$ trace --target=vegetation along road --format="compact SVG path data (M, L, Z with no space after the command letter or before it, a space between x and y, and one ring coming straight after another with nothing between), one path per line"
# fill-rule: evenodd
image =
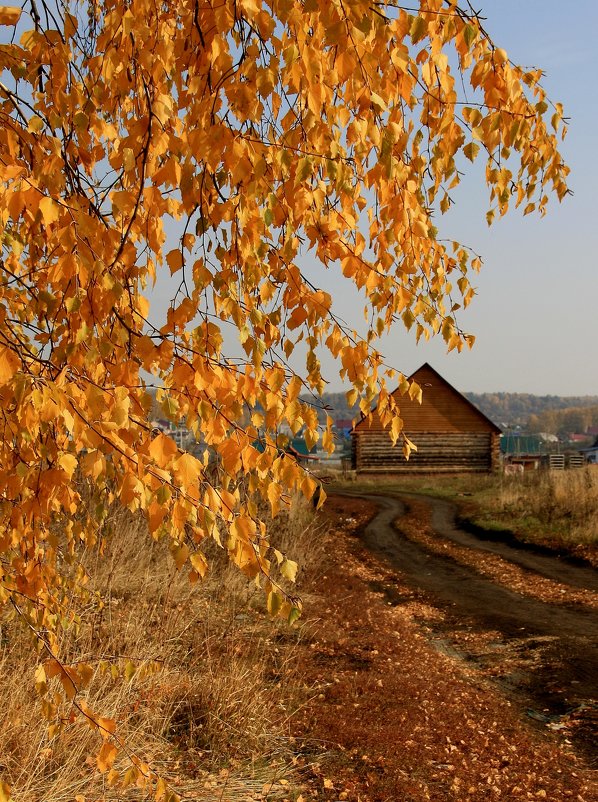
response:
M443 610L444 615L430 627L430 635L438 647L473 663L507 689L528 717L554 729L565 728L574 717L576 726L569 732L577 747L595 761L598 747L595 737L596 703L598 696L598 573L590 566L574 558L547 553L546 549L517 543L500 533L471 533L458 525L455 506L446 501L409 493L398 496L368 494L362 497L377 506L376 516L361 529L360 537L368 550L401 573L402 583L422 592L433 605ZM384 591L391 603L400 603L401 599L389 585Z

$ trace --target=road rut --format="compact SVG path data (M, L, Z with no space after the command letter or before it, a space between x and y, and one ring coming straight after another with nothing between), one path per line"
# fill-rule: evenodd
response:
M486 555L493 554L524 569L530 576L541 575L567 587L598 591L598 574L591 567L572 564L565 559L520 549L511 543L486 540L458 527L456 507L445 501L412 494L393 496L378 494L359 494L360 498L374 503L378 509L376 516L362 529L360 536L365 546L401 575L401 582L425 595L427 601L445 612L443 623L432 626L431 637L437 639L439 647L457 652L464 658L478 665L517 697L521 706L534 719L558 728L559 717L583 711L572 738L577 738L580 748L594 760L598 757L595 727L598 692L598 617L595 610L583 605L569 603L565 589L562 604L549 603L517 591L478 572L475 568L429 550L422 544L401 534L401 520L410 515L413 523L412 503L424 504L436 537L469 548L483 562ZM495 633L485 649L469 651L464 643L463 633ZM385 591L391 602L401 603L400 597L393 598L393 588L387 587Z

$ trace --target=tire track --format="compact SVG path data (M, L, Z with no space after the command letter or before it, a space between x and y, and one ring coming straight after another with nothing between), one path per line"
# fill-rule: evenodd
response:
M563 584L565 574L571 587L593 589L596 578L592 569L566 564L558 558L518 551L513 545L486 542L456 526L453 505L425 497L346 493L374 503L379 512L361 531L360 538L368 550L399 574L397 581L424 595L428 603L443 611L445 620L430 627L439 647L458 652L466 659L487 667L489 658L493 660L492 678L514 696L523 709L530 706L547 720L575 709L594 710L598 694L598 617L592 608L567 603L566 594L562 604L550 603L516 591L451 558L426 549L425 544L411 540L400 534L401 518L407 514L410 502L426 499L435 533L476 551L482 562L485 554L492 553L542 576L556 578ZM580 741L580 749L595 758L596 748L595 733L588 732L595 722L590 711L583 726L568 736ZM494 632L491 653L468 652L462 634L484 636Z

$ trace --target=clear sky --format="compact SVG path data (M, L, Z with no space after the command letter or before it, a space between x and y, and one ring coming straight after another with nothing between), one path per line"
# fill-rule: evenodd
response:
M574 193L560 204L555 199L544 218L532 215L524 217L515 209L488 229L485 218L489 195L482 182L466 181L460 191L455 211L444 217L443 230L473 248L484 257L484 268L474 282L479 294L459 319L463 328L477 336L473 351L447 354L441 339L415 346L412 336L398 329L385 342L383 351L389 362L409 374L426 360L461 391L490 392L501 391L564 395L598 394L598 201L598 0L479 0L473 5L486 18L485 27L498 45L505 48L513 62L540 67L547 73L543 83L552 100L562 102L571 124L561 152L571 169L569 184Z

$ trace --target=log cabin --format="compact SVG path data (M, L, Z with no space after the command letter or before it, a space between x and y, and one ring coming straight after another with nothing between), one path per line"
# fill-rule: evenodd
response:
M498 470L500 455L499 439L501 430L429 365L426 363L408 378L420 385L423 391L422 403L401 395L396 389L395 396L399 406L405 435L418 447L407 460L403 454L400 439L394 448L387 430L383 428L379 417L374 409L370 418L365 417L352 429L352 468L361 474L483 473Z

